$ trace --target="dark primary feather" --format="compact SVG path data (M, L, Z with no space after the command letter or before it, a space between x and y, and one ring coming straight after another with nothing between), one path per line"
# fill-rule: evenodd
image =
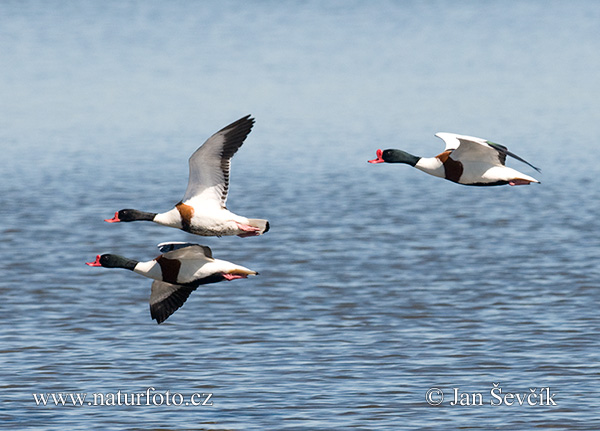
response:
M537 171L541 173L541 170L525 160L517 155L509 151L505 146L487 140L488 145L489 145L493 148L498 151L501 163L505 164L506 157L507 155L512 157L528 165Z
M150 302L150 308L151 318L156 320L158 324L163 322L184 304L190 295L197 287L192 287L177 285L155 280L152 284Z
M191 199L210 187L215 187L218 194L216 198L220 198L222 207L225 207L229 185L231 159L241 146L253 127L254 119L247 115L216 132L200 147L192 155L189 160L189 166L190 172L187 190L182 201Z
M223 149L223 158L231 158L241 146L253 127L255 121L249 114L225 127L217 132L223 134L225 138L225 143Z
M222 194L222 201L224 202L228 194L231 158L237 152L244 142L251 130L254 124L254 119L247 115L222 129L218 133L223 133L225 140L221 157L221 170L222 170L225 182Z

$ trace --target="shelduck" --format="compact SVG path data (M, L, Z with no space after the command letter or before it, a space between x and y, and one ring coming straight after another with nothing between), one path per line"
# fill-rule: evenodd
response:
M159 324L163 322L178 309L183 305L189 296L198 286L228 280L246 278L251 275L259 275L256 271L247 268L230 262L213 258L211 249L206 246L190 243L179 243L175 242L159 244L159 249L164 253L152 260L142 262L113 254L107 254L97 255L95 262L86 262L88 266L98 267L127 269L154 280L151 287L150 304L151 317Z
M510 156L528 165L540 173L538 168L511 152L504 146L484 139L468 136L449 133L437 133L436 136L442 139L445 143L445 151L432 158L418 157L398 149L377 150L377 158L368 163L406 163L431 175L443 178L461 184L474 186L517 185L526 185L532 183L540 183L536 179L509 167L505 166L506 157Z
M262 235L269 230L269 221L262 219L252 219L237 215L229 211L226 206L229 184L231 158L238 150L251 130L255 120L248 115L223 128L210 137L204 144L195 151L189 159L189 176L187 189L182 200L169 211L161 213L154 213L131 209L123 209L116 212L114 218L104 220L109 223L139 221L150 221L163 225L180 229L193 234L204 236L220 236L235 235L242 237Z

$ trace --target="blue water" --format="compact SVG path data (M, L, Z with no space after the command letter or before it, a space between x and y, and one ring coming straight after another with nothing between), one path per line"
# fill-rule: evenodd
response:
M599 429L600 232L597 145L599 125L600 5L593 1L453 2L234 2L63 2L0 2L0 233L0 365L0 427L11 429L196 429L200 430L369 429ZM237 214L270 219L272 230L260 238L202 238L148 223L108 224L102 221L124 206L153 211L166 211L182 197L187 180L187 158L213 132L248 113L256 116L256 126L233 161L228 207ZM195 292L181 309L160 326L150 319L148 305L150 281L127 271L85 267L98 253L113 252L141 260L155 258L159 242L193 240L212 247L214 255L260 271L260 277L207 286ZM513 160L509 165L541 179L540 186L469 188L434 178L404 165L367 165L378 148L400 148L421 156L437 155L443 147L434 134L442 130L498 141L543 170L541 175ZM93 395L138 394L151 393L211 394L211 406L93 405ZM556 405L491 405L494 382L506 393L529 394L549 387ZM36 405L33 394L87 394L83 406ZM467 394L482 393L483 405L451 405L454 387ZM429 406L425 397L429 388L440 388L446 399L438 406Z

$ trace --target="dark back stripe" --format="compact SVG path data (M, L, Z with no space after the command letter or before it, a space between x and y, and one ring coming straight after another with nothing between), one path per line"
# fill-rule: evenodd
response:
M253 127L254 119L248 115L227 126L220 131L224 133L224 142L221 157L221 162L220 166L224 179L224 188L221 195L222 203L226 199L228 191L230 170L230 161L233 156L241 146Z
M162 275L163 281L169 283L174 284L178 284L177 280L181 265L180 261L176 259L168 259L161 255L156 260L161 268Z
M455 182L459 181L463 173L463 166L461 162L453 160L450 156L443 163L445 171L445 178L451 181Z

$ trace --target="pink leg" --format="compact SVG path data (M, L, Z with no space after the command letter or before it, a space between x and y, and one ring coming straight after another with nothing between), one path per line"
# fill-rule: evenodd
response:
M236 222L237 225L241 230L249 232L254 232L260 230L259 228L248 225L245 225L238 222Z
M522 185L526 185L530 184L531 181L520 179L514 179L508 182L510 186Z
M225 279L230 281L231 280L245 278L244 276L235 274L223 273L223 276Z
M238 228L247 233L240 234L237 236L242 237L257 236L259 231L260 231L260 228L255 227L248 225L243 224L236 222Z

